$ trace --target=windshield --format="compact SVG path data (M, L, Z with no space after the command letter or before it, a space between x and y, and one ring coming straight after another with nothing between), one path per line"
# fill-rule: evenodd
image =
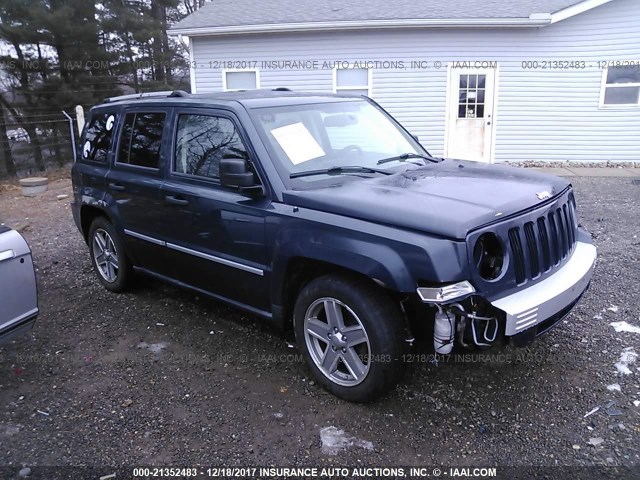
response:
M364 99L354 100L274 107L258 108L251 110L254 122L279 164L278 168L286 179L293 177L297 181L316 182L338 173L342 176L364 175L369 176L375 173L374 169L395 167L400 162L417 162L411 157L428 154L409 134L404 131L384 112ZM299 175L303 172L331 169L324 175ZM338 167L368 167L361 169L342 169ZM382 161L394 158L382 167L378 167Z

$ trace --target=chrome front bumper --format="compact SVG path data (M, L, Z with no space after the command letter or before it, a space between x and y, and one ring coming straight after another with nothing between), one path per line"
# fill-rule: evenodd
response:
M506 316L505 336L513 336L533 327L557 314L577 301L589 284L597 255L595 246L588 243L578 242L570 259L564 266L548 278L532 286L510 295L489 301L493 306L505 312Z

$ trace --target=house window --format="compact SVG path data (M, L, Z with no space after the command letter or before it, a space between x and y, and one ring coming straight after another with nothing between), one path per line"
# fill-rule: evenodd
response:
M334 93L340 93L371 96L371 69L334 69Z
M226 91L251 90L259 88L259 72L256 70L225 70L222 72L223 76L223 90Z
M640 65L630 65L628 66L609 66L603 73L603 80L600 106L640 106Z
M459 84L458 118L484 118L486 83L486 74L461 74Z

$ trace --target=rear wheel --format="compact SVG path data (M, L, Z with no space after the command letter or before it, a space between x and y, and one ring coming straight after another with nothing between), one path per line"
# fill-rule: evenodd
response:
M403 318L398 306L378 288L364 280L341 275L327 275L314 280L304 287L297 300L294 312L295 331L297 344L318 380L330 392L349 401L366 402L376 399L394 386L400 378L403 348Z
M101 283L110 291L121 292L125 290L130 280L132 273L130 264L124 252L123 245L112 224L104 217L97 217L92 223L89 232L89 246L90 254L93 266Z

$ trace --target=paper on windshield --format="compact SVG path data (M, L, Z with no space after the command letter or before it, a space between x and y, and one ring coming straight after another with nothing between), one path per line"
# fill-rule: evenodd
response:
M271 132L292 163L296 165L312 159L324 156L325 152L302 122L299 122L270 130Z

